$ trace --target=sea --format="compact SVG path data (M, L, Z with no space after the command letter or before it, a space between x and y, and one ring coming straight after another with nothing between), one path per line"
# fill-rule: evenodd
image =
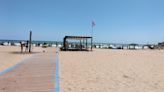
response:
M32 43L33 44L44 44L42 43L51 44L62 44L62 42L60 41L37 41L33 40ZM26 42L28 40L10 40L0 39L0 44L5 43L3 42L8 42L12 44L17 43L19 43L23 41Z

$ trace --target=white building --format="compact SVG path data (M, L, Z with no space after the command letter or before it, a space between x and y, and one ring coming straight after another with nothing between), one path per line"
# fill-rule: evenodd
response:
M128 49L128 46L123 46L123 49L126 50Z
M8 42L4 42L3 44L2 42L2 45L7 46L10 44Z
M144 48L142 49L148 49L150 48L146 45L142 47Z
M57 45L56 44L52 44L52 47L57 47Z
M20 46L22 44L18 43L14 43L14 46Z

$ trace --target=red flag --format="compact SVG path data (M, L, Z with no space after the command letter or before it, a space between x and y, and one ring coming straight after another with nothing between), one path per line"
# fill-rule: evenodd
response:
M92 21L92 27L94 27L96 25L94 21Z

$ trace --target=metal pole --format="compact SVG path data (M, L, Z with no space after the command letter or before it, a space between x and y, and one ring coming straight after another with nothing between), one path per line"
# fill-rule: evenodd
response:
M92 27L91 38L91 50L92 52L92 48L93 40L93 25Z
M88 50L87 42L87 38L86 41L86 50Z
M82 47L81 38L80 41L80 49L82 52Z
M32 31L30 31L29 44L29 53L31 53L31 49L32 39Z

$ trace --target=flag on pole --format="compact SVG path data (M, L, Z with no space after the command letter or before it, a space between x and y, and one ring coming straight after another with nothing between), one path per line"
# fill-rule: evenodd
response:
M92 23L92 27L96 26L95 22L93 20Z

